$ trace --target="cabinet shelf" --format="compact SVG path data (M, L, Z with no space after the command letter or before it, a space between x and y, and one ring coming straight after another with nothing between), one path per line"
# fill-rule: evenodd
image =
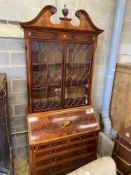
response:
M51 66L59 66L63 64L61 63L32 63L32 66L46 66L44 67Z
M52 109L57 106L57 108L60 108L61 106L60 98L59 100L57 99L56 101L56 98L48 98L48 100L44 102L44 100L41 100L41 101L37 99L36 99L34 104L34 108L36 112L39 111L43 110ZM64 102L64 106L63 106L64 108L68 107L77 106L83 105L87 105L88 101L87 102L87 97L85 96L81 97L73 98L66 98Z
M88 85L87 80L81 81L83 80L77 81L78 80L74 80L71 82L69 81L65 83L65 86L77 86L84 85L86 89L87 87L88 89ZM45 83L40 85L36 84L38 85L33 85L33 87L31 88L36 89L41 89L53 87L61 87L61 84L53 83L49 83L51 84L46 83L45 85Z

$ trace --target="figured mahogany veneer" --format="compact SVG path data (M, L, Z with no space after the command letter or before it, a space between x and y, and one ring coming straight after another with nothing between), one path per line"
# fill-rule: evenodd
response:
M53 111L34 114L30 114L28 117L29 139L30 145L30 156L31 170L31 174L35 175L39 175L43 173L44 175L48 175L52 174L56 175L63 173L68 172L91 161L92 160L96 159L97 136L100 129L96 117L95 112L93 107L89 106L90 107L81 107L75 108L65 109L61 111ZM69 166L66 165L69 164Z
M54 6L48 5L40 12L36 18L31 21L20 24L24 31L26 55L27 69L28 99L28 125L30 149L30 165L31 175L63 175L97 158L96 157L97 138L100 129L96 117L94 109L91 105L91 93L93 70L95 52L98 35L104 31L97 28L93 23L86 11L82 10L78 10L75 14L80 23L76 26L72 25L71 19L67 18L68 9L63 10L65 18L60 18L60 24L53 24L50 19L52 15L56 13L56 9Z

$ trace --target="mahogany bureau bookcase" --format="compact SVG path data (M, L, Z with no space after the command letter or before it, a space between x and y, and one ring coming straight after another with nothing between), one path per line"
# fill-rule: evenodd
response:
M62 10L64 17L60 19L60 24L52 24L50 17L57 12L56 7L49 5L43 8L36 18L31 21L20 24L24 31L25 44L27 68L28 100L28 116L27 118L29 135L30 151L30 169L32 175L62 175L71 171L95 159L96 159L96 150L98 133L100 129L96 117L94 109L91 105L91 93L93 73L94 58L98 35L104 31L97 28L93 23L86 11L82 10L78 10L75 14L80 22L78 26L72 26L71 19L67 18L68 10L66 7Z

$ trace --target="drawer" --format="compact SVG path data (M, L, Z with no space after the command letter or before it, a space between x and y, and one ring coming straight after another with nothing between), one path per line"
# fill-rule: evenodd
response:
M55 154L66 151L66 150L70 150L76 148L80 148L81 146L88 145L97 145L97 137L93 137L91 138L84 138L83 140L79 139L75 140L74 142L70 142L70 139L69 139L64 142L66 144L60 144L62 145L57 144L57 145L53 147L53 146L48 148L42 149L40 150L36 149L35 156L36 159L44 156L49 155Z
M57 147L55 146L63 145L67 143L67 139L63 139L65 140L56 141L58 140L48 143L44 143L38 146L36 146L36 151L40 151L39 150L41 151L47 149L47 150L50 149Z
M71 149L66 150L62 152L56 152L56 153L51 155L51 154L47 156L44 156L40 158L36 158L35 163L36 167L43 166L41 165L46 165L52 162L58 162L62 160L65 160L72 157L79 156L79 155L81 156L83 154L88 155L90 153L95 153L96 151L96 145L92 144L88 145L83 145L79 147L75 147Z
M74 142L78 140L83 140L97 136L98 136L98 133L94 132L90 132L92 133L88 133L86 134L80 135L70 138L70 142Z
M55 30L55 32L51 32L43 31L45 32L41 31L43 32L38 31L40 32L26 32L26 37L28 37L34 39L36 38L48 40L48 39L50 40L54 39L52 40L69 40L74 41L72 40L79 41L87 41L85 42L93 41L93 37L90 35L89 37L89 34L84 34L83 36L80 32L80 34L77 33L77 35L75 34L74 36L74 33L61 32L57 33Z
M114 159L116 163L117 169L125 175L129 175L129 174L131 171L131 164L129 164L124 160L117 156L113 156L113 160Z
M113 152L114 157L115 155L120 157L124 160L130 164L131 164L131 149L129 150L130 149L126 147L120 143L119 143L116 141Z
M58 161L60 162L55 162L45 167L43 166L36 168L36 175L64 175L64 174L76 169L77 168L96 159L96 155L93 153L91 153L87 155L81 155L80 157L76 156L74 159L74 157L66 160Z

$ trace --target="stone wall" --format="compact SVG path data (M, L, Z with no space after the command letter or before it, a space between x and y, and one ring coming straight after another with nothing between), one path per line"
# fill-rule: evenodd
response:
M104 79L107 61L107 58L110 40L111 34L114 15L115 4L116 0L0 0L0 72L7 72L8 85L9 97L11 129L12 127L13 144L14 150L17 155L26 156L26 146L28 145L27 138L26 114L27 100L26 77L25 53L24 49L23 36L23 30L13 21L26 21L30 20L36 16L43 6L51 4L56 6L58 10L57 14L52 19L55 23L59 21L58 17L61 16L61 10L66 3L68 9L70 10L69 17L73 18L73 23L78 25L78 20L74 15L75 11L79 9L85 9L89 14L95 24L100 28L105 30L100 36L98 42L98 47L97 47L95 64L93 86L93 103L100 111L103 89ZM14 134L17 132L23 132L21 133Z

